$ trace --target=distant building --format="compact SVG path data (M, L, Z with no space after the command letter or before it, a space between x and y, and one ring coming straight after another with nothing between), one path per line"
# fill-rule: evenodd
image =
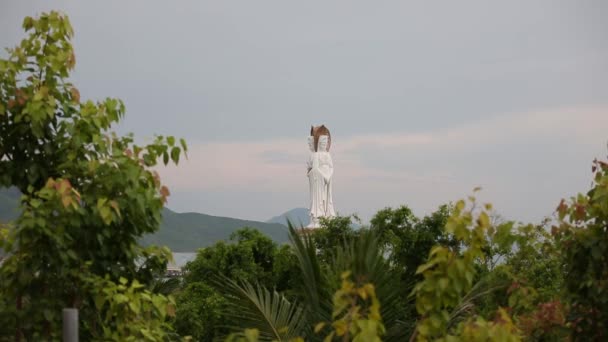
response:
M175 277L183 275L183 267L189 262L195 259L197 253L173 253L173 260L167 264L166 276L171 277Z

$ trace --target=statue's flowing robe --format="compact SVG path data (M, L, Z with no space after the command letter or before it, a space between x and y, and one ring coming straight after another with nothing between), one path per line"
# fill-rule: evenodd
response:
M313 223L317 223L320 217L334 217L335 213L332 196L332 187L333 165L331 155L327 152L315 152L311 154L308 164L309 172L308 172L310 196L311 196L310 210L311 220Z

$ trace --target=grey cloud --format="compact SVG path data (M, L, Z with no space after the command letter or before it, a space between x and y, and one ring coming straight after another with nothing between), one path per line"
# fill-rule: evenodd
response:
M608 96L608 26L602 14L608 14L606 2L516 1L500 4L479 1L434 5L411 2L374 3L360 2L310 2L289 5L279 1L255 2L221 2L187 1L176 3L156 1L52 2L26 2L11 1L3 3L1 41L11 45L21 36L17 28L22 17L52 7L60 8L70 15L75 26L78 61L76 80L87 97L115 96L124 98L128 106L128 115L122 129L144 134L173 132L201 140L244 140L299 136L310 122L326 122L344 136L374 132L390 132L444 127L506 112L549 106L605 103Z

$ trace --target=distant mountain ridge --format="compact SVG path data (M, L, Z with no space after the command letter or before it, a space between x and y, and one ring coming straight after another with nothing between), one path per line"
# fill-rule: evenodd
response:
M174 252L194 252L200 248L208 246L222 240L228 240L230 235L237 230L244 227L255 228L268 236L277 243L283 243L288 241L288 231L287 226L276 222L263 222L215 216L198 213L178 213L164 207L162 214L163 221L159 230L153 234L142 237L141 242L145 245L153 245L167 246ZM14 188L0 190L0 222L11 222L19 216L18 205L20 194L18 190Z
M310 222L309 209L305 208L294 208L278 216L274 217L265 222L272 223L278 223L287 226L288 219L295 227L307 226Z

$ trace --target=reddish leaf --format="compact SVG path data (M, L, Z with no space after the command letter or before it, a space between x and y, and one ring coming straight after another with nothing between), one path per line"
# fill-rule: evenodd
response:
M160 190L161 195L161 199L163 203L165 203L167 202L166 198L170 195L169 189L165 186L162 186Z
M73 87L71 88L70 89L71 97L73 102L75 103L79 103L80 101L80 94L77 88Z
M585 206L580 204L578 204L576 205L575 214L575 218L578 220L582 220L586 217L586 213Z
M560 219L564 219L562 218L565 217L567 208L567 206L564 199L563 198L560 202L560 203L557 208L557 209Z

